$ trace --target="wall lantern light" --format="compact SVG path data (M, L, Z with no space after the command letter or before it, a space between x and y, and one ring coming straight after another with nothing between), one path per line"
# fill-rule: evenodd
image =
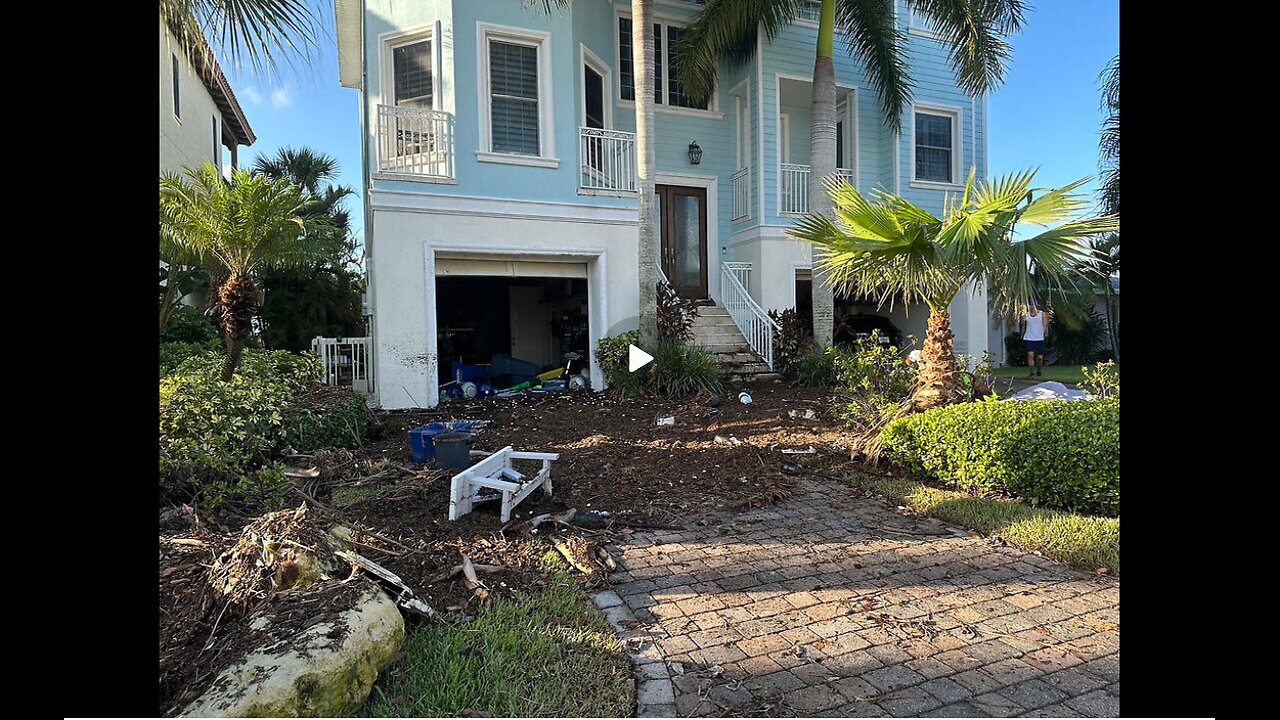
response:
M699 145L695 141L690 143L688 150L688 154L691 165L699 165L702 158L703 152Z

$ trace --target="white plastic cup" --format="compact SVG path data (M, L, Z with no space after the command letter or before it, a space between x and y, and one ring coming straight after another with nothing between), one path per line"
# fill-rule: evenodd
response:
M738 397L740 403L744 404L748 404L752 403L752 397L745 391L741 391Z

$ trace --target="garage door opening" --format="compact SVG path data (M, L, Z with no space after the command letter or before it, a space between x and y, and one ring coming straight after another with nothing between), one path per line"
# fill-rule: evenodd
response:
M575 356L584 363L589 353L589 316L588 283L585 278L547 277L442 276L436 276L437 346L439 359L439 382L442 386L454 379L454 363L470 366L490 366L497 355L499 362L489 369L495 390L518 383L521 375L531 368L538 373L563 367Z

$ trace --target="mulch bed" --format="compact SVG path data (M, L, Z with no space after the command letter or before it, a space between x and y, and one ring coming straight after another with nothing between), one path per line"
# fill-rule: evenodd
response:
M447 576L463 553L475 563L506 568L480 576L491 596L504 597L538 587L544 578L538 559L551 547L500 523L497 503L484 503L455 523L447 520L450 472L412 463L407 430L437 420L487 420L490 424L477 435L472 449L494 452L509 444L519 450L561 453L552 465L553 499L538 491L517 508L513 526L537 513L567 510L606 512L617 524L605 529L575 529L569 533L597 542L644 524L683 525L709 514L769 504L786 496L794 481L779 469L784 459L829 474L852 464L842 426L830 416L830 391L767 383L751 389L753 403L741 404L732 390L715 407L707 396L688 401L617 398L611 395L565 392L450 402L430 411L379 413L375 436L353 451L324 451L295 462L319 468L319 478L299 481L298 505L304 494L319 506L317 517L352 529L357 551L400 576L417 595L438 611L473 611L478 601L461 574ZM162 530L160 567L161 639L160 713L171 716L206 689L218 672L264 639L248 630L248 620L225 613L208 588L209 568L215 556L235 544L238 526L209 530L207 521L200 529ZM332 581L272 595L270 611L297 621L297 627L270 629L276 638L315 622L325 606L332 614L346 609L340 598L354 586ZM812 446L818 454L782 454L783 449L804 450ZM674 415L675 425L658 426L657 419ZM544 523L540 537L558 531Z

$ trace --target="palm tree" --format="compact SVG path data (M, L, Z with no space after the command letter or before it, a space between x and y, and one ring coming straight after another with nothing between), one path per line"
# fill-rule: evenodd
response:
M637 158L638 224L639 340L641 347L652 349L658 345L657 288L659 277L658 257L660 237L655 230L656 219L655 176L656 160L654 96L649 90L653 85L653 77L655 72L652 0L632 0L633 64L635 71L635 98Z
M912 81L905 68L906 39L894 23L894 0L821 0L813 77L809 191L810 211L832 216L832 205L823 201L825 180L834 174L836 159L834 37L837 27L847 42L848 52L865 63L869 81L878 92L885 124L897 133L903 109L910 102ZM708 0L676 47L678 73L688 96L703 101L713 92L721 58L736 67L750 59L755 52L757 28L761 28L770 41L794 19L810 0ZM975 95L987 92L1002 81L1012 49L1003 38L1023 26L1023 0L908 0L908 7L923 14L948 49L948 55L960 88ZM813 286L814 342L820 347L831 345L833 297L831 283L825 278Z
M358 336L364 333L361 310L362 274L354 261L359 248L350 232L350 216L343 203L354 192L350 187L329 183L338 176L339 165L333 156L306 148L282 147L272 156L257 156L253 168L271 179L286 179L304 190L304 214L322 217L327 223L316 235L326 235L322 242L334 252L304 266L263 270L255 274L261 294L260 313L263 340L269 347L300 351L306 349L314 336Z
M1102 110L1107 113L1099 141L1103 173L1103 181L1100 192L1105 212L1119 214L1120 140L1119 114L1120 110L1120 62L1118 53L1103 72Z
M198 169L188 168L183 175L168 172L160 178L160 229L175 245L208 270L215 279L209 293L210 312L224 334L227 351L221 374L222 381L230 381L236 370L257 309L259 293L252 274L261 268L297 266L328 254L323 230L327 223L322 217L306 214L306 198L299 187L284 179L275 180L243 168L233 172L230 180L224 180L216 167L207 161Z
M1026 308L1035 296L1035 274L1057 287L1065 287L1091 252L1084 242L1090 235L1118 231L1118 219L1112 215L1067 219L1089 204L1084 194L1074 192L1087 178L1056 189L1032 189L1033 170L977 183L972 169L962 194L948 196L941 219L898 196L873 190L873 201L866 198L842 178L830 178L826 184L836 206L836 220L811 211L788 232L795 238L812 242L818 249L816 264L841 291L856 288L883 303L899 296L906 302L924 302L930 310L918 386L913 396L913 409L922 410L955 402L964 398L952 345L948 306L966 283L984 282L997 313L1006 317ZM1049 228L1027 239L1015 236L1019 222Z
M306 0L159 0L160 16L187 50L202 54L208 59L213 59L212 41L231 65L239 65L243 59L255 70L274 69L283 58L299 52L306 59L317 44L318 22Z

